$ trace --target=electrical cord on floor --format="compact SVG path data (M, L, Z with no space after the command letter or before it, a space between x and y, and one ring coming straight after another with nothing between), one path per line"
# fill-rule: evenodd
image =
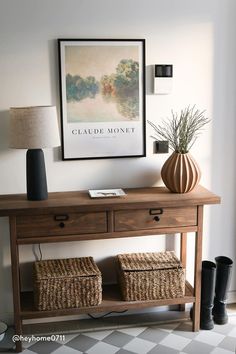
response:
M129 310L124 310L122 311L112 311L105 314L101 316L96 317L88 313L87 315L91 318L94 319L100 319L105 317L109 315L109 314L116 313L124 313L128 311Z

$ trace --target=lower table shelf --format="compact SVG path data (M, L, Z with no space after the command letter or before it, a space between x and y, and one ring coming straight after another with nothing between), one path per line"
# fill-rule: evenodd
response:
M101 304L97 306L86 307L80 308L76 308L53 310L39 311L34 308L33 292L21 292L21 310L20 315L22 319L31 319L70 315L89 313L94 313L114 311L122 311L132 309L139 309L158 306L165 306L179 304L183 304L188 303L195 302L195 298L193 289L191 285L186 281L185 288L185 296L183 297L171 299L154 300L146 301L126 301L122 300L118 284L106 285L103 286L103 300Z

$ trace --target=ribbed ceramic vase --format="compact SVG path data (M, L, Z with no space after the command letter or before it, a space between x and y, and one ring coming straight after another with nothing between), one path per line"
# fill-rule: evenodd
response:
M169 158L167 159L162 168L161 172L161 176L165 185L171 192L180 193L185 193L189 192L194 189L194 188L199 182L201 175L200 169L198 165L190 153L180 154L182 153L173 152Z

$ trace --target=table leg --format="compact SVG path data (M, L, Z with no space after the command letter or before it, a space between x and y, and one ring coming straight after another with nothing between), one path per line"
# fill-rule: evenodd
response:
M201 290L201 278L202 256L202 235L203 213L203 206L198 206L198 230L195 235L195 263L194 284L194 290L195 302L193 308L193 331L199 331L200 327L200 312Z
M186 270L186 257L187 239L187 233L181 233L180 236L180 260L184 269ZM185 311L185 304L179 304L179 311Z
M16 235L16 217L10 217L10 230L11 252L11 257L12 279L13 296L14 308L14 318L15 330L15 334L19 336L22 335L22 323L20 315L20 279L19 256L19 252ZM22 345L21 341L16 341L16 346L15 351L17 352L21 352L22 350Z

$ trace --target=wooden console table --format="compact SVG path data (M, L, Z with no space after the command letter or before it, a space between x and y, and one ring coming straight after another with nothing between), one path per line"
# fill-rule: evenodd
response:
M203 210L204 204L220 204L220 198L199 185L194 191L186 194L178 194L170 193L165 187L158 187L126 189L127 196L118 198L91 199L86 191L78 192L66 192L50 193L47 201L28 201L25 194L0 196L0 216L9 216L10 226L11 255L15 326L16 335L22 334L22 320L79 314L92 312L117 311L139 308L177 304L183 309L185 303L193 303L193 331L199 331L200 313L201 272L202 242ZM33 305L33 292L21 292L19 254L18 245L103 239L181 233L181 239L180 257L184 267L186 267L186 245L188 232L195 232L195 255L194 288L186 281L186 289L185 296L180 298L151 301L144 301L126 302L121 299L117 286L104 286L103 301L99 306L58 310L54 311L36 311ZM21 342L16 342L16 352L22 351Z

